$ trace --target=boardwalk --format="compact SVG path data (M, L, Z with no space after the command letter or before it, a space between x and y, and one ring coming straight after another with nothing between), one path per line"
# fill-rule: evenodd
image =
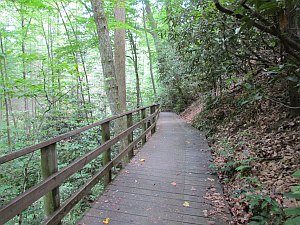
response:
M215 196L220 197L220 187L216 181L216 176L210 175L208 167L211 158L205 137L198 131L186 123L173 113L161 113L158 125L158 130L142 149L107 188L103 195L92 205L92 208L85 213L82 219L78 224L90 225L95 224L103 224L104 218L110 218L109 225L170 225L201 224L205 225L214 224L219 225L226 224L222 215L213 213L215 210L210 196L214 196L213 200L219 201ZM214 193L208 194L211 189Z

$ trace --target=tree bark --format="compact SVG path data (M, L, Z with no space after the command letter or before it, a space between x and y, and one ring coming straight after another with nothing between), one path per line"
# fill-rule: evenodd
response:
M143 7L143 23L145 35L146 41L148 52L149 64L151 80L154 94L155 97L157 97L156 89L155 84L153 71L153 67L152 56L150 45L147 32L146 29L147 29L146 24L145 11Z
M122 111L126 111L126 84L125 63L125 29L123 28L116 28L114 34L114 51L115 67L115 71L117 80L118 88L118 92L120 100L120 106ZM116 5L114 12L115 18L118 22L125 23L125 1L123 0L117 0Z
M81 76L79 70L79 61L76 52L73 50L72 49L72 53L74 61L76 72L78 80L78 84L80 89L80 93L82 101L82 105L84 110L85 117L87 122L89 122L88 111L86 107L86 102L84 94L82 77ZM73 49L73 46L70 33L64 20L64 18L59 8L59 7L58 3L55 3L60 16L63 23L63 25L65 29L69 43L72 48ZM76 36L75 31L75 30L71 24L71 28L75 36ZM71 22L68 15L65 11L67 18L69 20L70 24ZM84 66L84 70L85 75L86 77L86 73L85 66ZM82 60L82 57L81 53L79 53L81 60ZM65 10L64 6L62 4L62 8ZM78 106L78 109L80 109L80 103ZM78 41L76 37L75 37L76 41ZM88 99L90 103L90 98L88 98ZM88 91L88 95L89 97L89 93ZM83 64L84 65L84 64L83 61L82 62Z
M140 97L140 85L138 69L138 64L137 53L136 42L135 42L132 34L129 30L128 35L131 47L132 55L132 59L134 66L136 78L136 92L137 108L139 108L141 106L140 103L141 102Z
M91 104L91 97L89 83L85 61L83 55L82 47L81 46L79 42L78 35L77 37L76 31L73 25L72 24L71 20L67 11L62 1L61 4L61 5L70 24L70 26L71 28L76 41L79 46L79 55L81 60L83 71L85 76L86 88L88 99L88 103ZM89 112L92 119L93 115L92 110L89 110ZM59 9L58 5L57 3L58 11ZM62 19L63 21L63 19L61 16ZM60 14L61 15L61 11Z
M91 0L91 2L94 14L94 18L96 25L99 42L100 51L102 67L105 80L105 86L106 93L110 106L112 114L116 114L121 112L121 105L118 94L118 88L116 76L115 71L114 61L112 49L110 39L105 13L102 0Z
M150 1L148 0L144 0L146 13L147 13L147 17L150 23L151 30L150 33L152 36L154 40L157 55L160 50L160 48L161 42L159 37L157 33L157 24L153 16L152 9L151 11Z
M8 94L6 90L7 90L6 83L6 78L3 71L2 61L6 64L4 53L3 43L2 40L2 36L0 35L1 52L3 56L0 57L0 71L2 80L3 88L4 99L5 109L6 126L7 134L7 142L9 150L12 150L11 132L10 126L9 113L9 109Z
M297 7L296 5L298 1L296 0L286 0L286 11L282 15L286 16L287 26L286 28L288 32L292 36L299 37L300 35L299 22L299 15L297 15L297 11L294 9ZM296 82L292 80L288 80L288 91L291 109L291 115L296 116L300 115L300 90L298 86L300 79L300 77L297 77L295 70L289 70L288 72L288 76L290 76L294 77L299 80ZM284 50L289 51L288 45L287 47L286 45ZM286 32L286 29L282 31Z

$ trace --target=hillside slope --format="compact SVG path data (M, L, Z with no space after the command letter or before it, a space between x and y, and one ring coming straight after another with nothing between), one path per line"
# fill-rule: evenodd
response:
M206 132L214 155L214 166L219 177L224 186L224 190L232 216L233 224L277 224L283 224L285 220L290 219L290 221L299 219L299 210L292 215L283 211L284 208L299 207L299 202L294 198L288 198L285 194L299 189L299 180L291 175L300 169L300 117L292 117L287 106L277 100L285 97L280 90L281 85L269 87L267 80L261 79L260 84L265 91L263 95L259 93L251 94L244 84L237 87L220 97L207 99L204 105L202 100L196 101L180 115L188 122L192 122L194 126Z

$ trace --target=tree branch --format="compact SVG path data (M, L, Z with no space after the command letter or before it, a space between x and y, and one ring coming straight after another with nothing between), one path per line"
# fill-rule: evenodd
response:
M292 49L295 51L300 52L300 41L298 42L292 39L285 34L281 33L281 32L273 27L269 27L261 24L252 20L252 22L251 20L253 26L262 31L270 34L277 37L278 38L286 45L287 45ZM231 10L224 7L220 4L219 0L214 0L214 3L217 9L222 12L235 17L240 20L241 20L246 17L245 16L241 14L236 14Z

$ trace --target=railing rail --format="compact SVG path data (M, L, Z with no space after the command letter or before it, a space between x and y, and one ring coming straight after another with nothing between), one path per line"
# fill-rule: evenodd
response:
M44 196L44 208L46 219L43 224L59 224L63 217L82 199L101 178L108 178L104 180L105 186L111 179L111 168L116 165L127 155L133 157L133 148L140 140L144 144L146 140L146 136L149 132L153 134L156 128L156 124L159 112L159 105L152 105L127 112L117 115L64 134L35 145L23 149L4 156L0 157L0 164L7 162L41 149L41 167L44 180L24 192L7 204L0 208L0 224L3 224L22 212L39 199ZM57 166L57 160L56 143L60 141L90 129L97 126L102 126L102 139L103 143L95 149L87 153L71 163L71 164L58 171ZM60 206L59 195L59 186L69 177L80 170L87 164L101 155L103 153L103 168L90 179L74 194ZM127 128L110 140L110 122L124 116L127 118ZM123 149L111 160L110 148L115 144L127 137L127 146ZM133 125L132 113L141 112L141 120ZM142 126L142 133L133 141L133 131ZM150 113L147 117L145 111L150 107Z

